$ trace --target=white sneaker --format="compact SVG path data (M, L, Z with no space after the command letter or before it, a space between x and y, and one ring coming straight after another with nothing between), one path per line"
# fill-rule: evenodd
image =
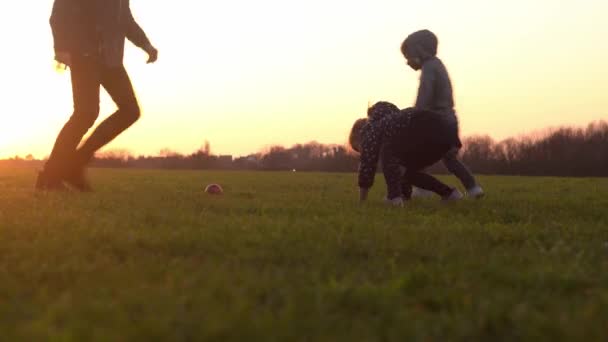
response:
M467 190L467 193L468 197L476 199L479 199L485 196L485 194L482 188L478 185L476 185L476 186L472 188Z
M442 201L447 202L455 202L463 199L464 197L464 196L458 189L454 189L451 193L451 194L445 197L443 197Z
M391 200L389 200L386 196L384 200L385 202L385 203L391 206L399 207L403 207L404 205L404 201L402 197L398 197Z

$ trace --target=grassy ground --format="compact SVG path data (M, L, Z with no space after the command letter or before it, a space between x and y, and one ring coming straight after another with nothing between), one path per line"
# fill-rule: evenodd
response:
M91 194L61 193L33 193L33 170L0 169L0 331L2 340L113 341L140 340L270 341L559 340L608 340L608 179L583 179L480 177L489 195L483 201L468 201L446 206L435 200L417 200L401 210L382 206L383 182L381 175L367 205L357 205L354 174L187 172L95 170L91 173L98 192ZM210 197L201 190L209 182L223 183L226 193L221 197Z

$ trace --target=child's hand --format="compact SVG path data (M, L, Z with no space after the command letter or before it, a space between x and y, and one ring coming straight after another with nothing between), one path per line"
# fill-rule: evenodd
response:
M369 189L363 188L359 188L359 200L360 202L364 202L366 201L368 197Z

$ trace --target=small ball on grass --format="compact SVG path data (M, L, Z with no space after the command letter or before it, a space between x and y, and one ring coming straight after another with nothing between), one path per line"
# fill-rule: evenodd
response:
M206 186L205 191L207 194L214 195L220 195L223 193L223 189L222 188L219 184L210 184Z

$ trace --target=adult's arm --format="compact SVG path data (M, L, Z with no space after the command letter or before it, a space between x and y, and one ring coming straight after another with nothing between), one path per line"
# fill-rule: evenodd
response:
M128 7L126 15L127 20L126 27L126 38L130 41L135 45L147 51L149 47L152 46L147 36L143 30L133 17L130 7Z

